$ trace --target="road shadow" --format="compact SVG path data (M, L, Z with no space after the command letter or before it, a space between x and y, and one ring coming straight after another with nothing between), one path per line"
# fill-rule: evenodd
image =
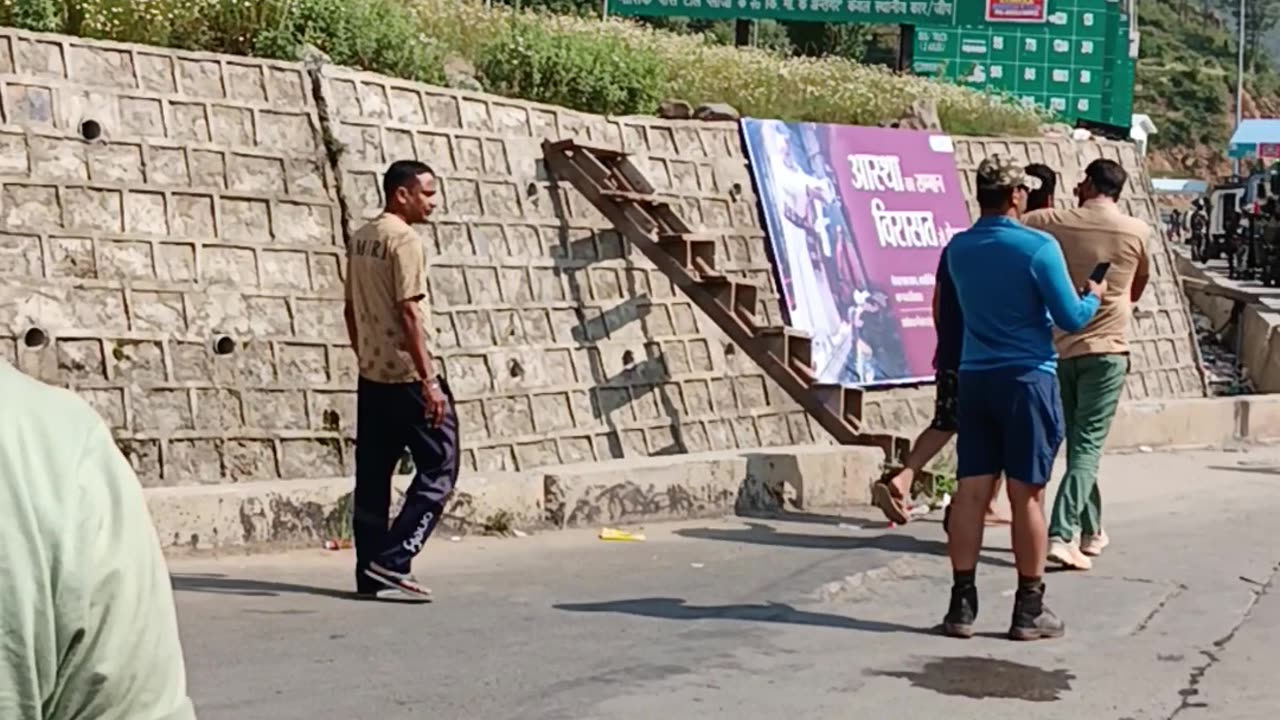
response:
M824 627L879 633L934 634L934 628L923 628L881 621L860 619L842 615L799 610L787 604L771 602L758 604L690 605L681 598L637 598L594 603L562 604L553 605L554 609L572 612L595 613L615 613L670 620L690 621L703 620L724 620Z
M832 526L852 525L862 529L889 529L890 523L882 519L872 518L868 515L860 516L855 514L845 515L796 511L785 509L766 509L745 508L735 510L740 518ZM922 518L914 522L931 522L930 518Z
M677 530L673 533L684 538L756 544L781 547L839 550L873 549L888 552L947 557L947 545L945 541L919 538L906 533L894 532L870 536L834 535L782 532L766 524L748 522L746 528L738 529L712 528L693 528ZM1016 566L1007 559L994 557L989 554L994 549L984 548L979 561L993 566L1011 568Z
M355 592L281 582L229 577L221 574L201 573L178 573L170 575L174 590L180 592L239 595L249 597L275 597L291 594L298 594L318 596L349 600L359 599Z
M1280 465L1267 465L1245 466L1240 465L1234 466L1210 465L1206 469L1246 473L1251 473L1280 475Z

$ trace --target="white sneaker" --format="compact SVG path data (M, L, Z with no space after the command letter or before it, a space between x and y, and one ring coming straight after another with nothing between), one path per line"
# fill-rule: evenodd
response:
M1085 535L1081 537L1080 550L1085 556L1094 557L1101 555L1103 549L1109 545L1109 539L1104 531L1100 530L1097 535Z
M1077 570L1089 570L1092 566L1090 559L1082 553L1074 543L1068 543L1057 540L1051 540L1047 558L1050 562L1065 568Z

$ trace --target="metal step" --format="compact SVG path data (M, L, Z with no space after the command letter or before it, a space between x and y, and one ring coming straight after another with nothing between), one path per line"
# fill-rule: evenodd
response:
M722 276L716 269L715 248L719 236L700 233L668 233L659 235L658 245L663 250L676 259L687 269L696 273L703 278Z
M862 390L818 383L812 363L811 339L803 333L783 327L766 327L757 316L760 288L725 276L717 266L715 249L721 238L718 234L694 232L676 210L681 203L675 196L655 194L655 188L624 152L610 148L589 147L572 140L544 141L542 145L549 170L556 176L572 185L692 301L788 395L841 444L883 447L890 463L909 448L909 440L897 436L862 433Z
M757 326L755 312L758 305L759 289L754 285L734 281L722 275L713 277L701 278L699 284L727 311L753 328Z
M552 141L544 145L544 152L557 152L574 151L585 152L603 160L618 160L628 157L629 153L612 147L600 146L584 144L574 139L561 139L563 140Z
M757 335L764 343L769 352L789 367L804 379L816 378L811 352L811 338L806 334L791 328L775 326L758 329Z

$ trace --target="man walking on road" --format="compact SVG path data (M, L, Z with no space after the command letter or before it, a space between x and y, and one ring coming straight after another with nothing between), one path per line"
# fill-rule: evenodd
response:
M903 525L911 520L908 504L911 488L916 476L941 451L957 432L958 377L963 337L963 321L953 287L944 266L940 262L934 291L933 312L937 341L934 363L936 376L934 415L928 427L918 435L904 462L904 467L893 476L874 485L872 489L873 502L890 521ZM1007 524L1007 519L999 514L997 503L1000 485L999 479L992 489L985 520L988 525ZM949 505L943 517L944 531L949 529L951 509Z
M891 478L876 484L872 490L873 502L889 520L903 525L910 520L907 503L915 476L940 452L956 433L956 411L958 387L958 367L963 331L959 310L955 305L954 291L944 267L935 273L934 322L937 334L935 405L934 417L930 424L916 439L904 463L904 467ZM1034 163L1026 166L1025 173L1039 182L1039 187L1028 192L1026 204L1027 213L1054 206L1057 173L1045 164ZM999 513L997 505L1003 479L998 477L993 486L984 521L986 525L1002 525L1009 521ZM949 530L951 510L949 505L943 517L944 532Z
M1080 331L1092 318L1106 285L1091 282L1084 296L1073 286L1059 245L1049 236L1018 223L1029 193L1041 183L1009 158L997 155L983 160L977 171L977 197L982 215L972 228L956 235L944 250L942 266L954 285L965 328L960 367L959 398L958 479L948 543L954 578L950 604L942 629L948 636L971 638L978 610L976 568L984 530L983 518L996 478L1005 475L1013 518L1013 546L1019 578L1009 636L1016 641L1060 637L1066 626L1045 606L1043 577L1047 541L1042 498L1063 433L1051 320L1067 331Z
M357 559L356 580L358 594L387 600L428 601L431 593L410 574L410 565L438 524L458 475L458 423L451 392L435 368L428 346L430 311L422 304L428 292L424 244L411 225L424 222L438 202L436 175L427 165L411 160L391 164L383 181L385 212L351 236L345 290L345 321L359 367L353 532ZM400 512L388 529L392 476L407 446L416 469Z
M1076 189L1080 207L1067 210L1049 210L1031 214L1025 220L1027 225L1052 234L1060 244L1074 283L1083 284L1098 263L1109 262L1108 289L1093 320L1080 332L1057 336L1058 366L1066 428L1067 468L1055 500L1049 532L1048 560L1071 569L1087 570L1109 541L1102 525L1101 496L1097 481L1101 453L1123 389L1129 367L1128 326L1133 304L1140 299L1149 279L1148 258L1145 247L1152 230L1146 223L1123 213L1117 203L1129 176L1118 162L1099 158L1086 167L1084 179Z
M952 288L939 271L934 291L933 315L937 338L937 345L934 359L935 373L935 404L934 415L929 425L916 439L904 462L904 467L891 478L877 483L872 487L872 500L888 520L902 525L910 521L909 506L911 487L916 476L946 445L955 435L957 428L958 373L962 340L963 326ZM944 516L944 528L949 525Z

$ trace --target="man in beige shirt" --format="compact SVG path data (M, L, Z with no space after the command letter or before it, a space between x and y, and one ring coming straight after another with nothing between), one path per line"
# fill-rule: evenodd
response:
M1024 216L1024 223L1053 235L1060 242L1073 282L1082 288L1098 263L1111 263L1106 276L1108 288L1092 321L1081 332L1057 335L1058 369L1067 437L1067 470L1056 497L1049 530L1050 541L1049 560L1065 567L1087 570L1109 542L1101 524L1101 496L1096 482L1100 456L1124 386L1129 366L1128 328L1133 306L1142 295L1149 278L1146 244L1152 230L1145 222L1122 213L1117 203L1129 176L1116 161L1099 158L1086 167L1084 180L1075 188L1080 206L1069 210L1045 209Z
M345 318L350 340L358 359L357 430L353 530L357 558L356 583L359 595L397 601L428 601L431 593L410 574L410 565L438 524L457 479L459 465L457 416L449 386L437 375L429 346L429 310L423 305L428 293L424 243L411 225L424 222L433 211L439 197L436 176L427 165L414 161L397 161L390 166L383 180L385 211L354 234L349 242L345 295ZM388 528L392 476L407 446L416 469L400 512Z

